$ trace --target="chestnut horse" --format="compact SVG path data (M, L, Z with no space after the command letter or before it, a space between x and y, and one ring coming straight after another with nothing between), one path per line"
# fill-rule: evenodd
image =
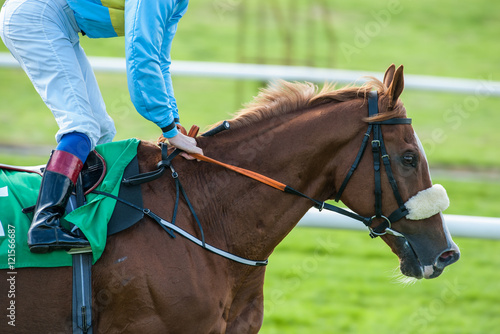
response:
M147 217L136 225L109 238L105 251L92 268L93 290L93 332L98 333L253 333L259 332L263 319L263 289L265 266L250 266L238 263L212 253L181 237L173 239L153 220ZM198 143L206 155L224 162L252 170L285 183L319 201L335 198L358 152L368 126L368 93L375 89L379 95L378 106L380 115L370 121L406 118L406 111L399 97L404 87L402 66L397 69L392 65L386 72L383 82L373 79L360 87L349 87L336 90L327 85L320 91L312 84L280 82L262 91L255 100L230 121L231 129L211 137L197 137ZM310 200L278 191L266 185L218 166L201 161L189 161L178 157L172 162L202 224L207 243L241 257L254 260L265 260L313 204ZM6 319L1 320L1 333L71 333L71 267L55 268L23 268L17 270L16 291L16 327L6 328ZM402 274L418 278L438 277L445 267L459 259L459 250L450 237L439 211L430 216L411 220L404 216L391 226L392 233L381 233L381 238L399 258ZM400 197L405 203L416 194L432 187L426 157L410 124L397 123L380 126ZM369 146L342 192L341 201L360 216L371 217L375 215L374 157ZM142 185L144 206L166 220L171 219L176 193L173 179L166 172L161 178ZM153 143L141 142L138 152L141 173L154 170L161 157L160 149ZM381 168L381 211L387 216L399 208L386 172ZM200 232L185 202L181 201L176 222L179 227L200 238ZM7 291L5 278L0 281L0 291Z

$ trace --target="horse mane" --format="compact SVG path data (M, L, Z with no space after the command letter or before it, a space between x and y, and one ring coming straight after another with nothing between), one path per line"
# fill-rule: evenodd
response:
M368 92L375 88L383 96L387 91L387 87L380 81L375 78L369 78L371 79L359 87L350 85L339 89L335 89L335 85L330 83L326 83L321 90L315 84L308 82L290 82L282 80L275 81L265 88L261 89L258 95L242 109L235 114L234 118L230 120L231 129L235 129L254 124L259 121L279 116L298 110L302 110L318 106L329 103L336 103L343 102L359 98L366 98ZM364 121L381 121L392 118L399 117L404 117L405 111L402 107L402 103L399 101L395 108L387 112L380 114L369 119L365 117Z

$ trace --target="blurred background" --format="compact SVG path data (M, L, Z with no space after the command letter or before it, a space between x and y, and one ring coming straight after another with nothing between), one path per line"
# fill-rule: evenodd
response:
M172 48L173 69L176 61L187 61L301 66L329 69L353 70L368 74L380 72L379 80L390 64L404 64L406 75L421 75L471 80L468 93L443 92L431 89L406 89L401 98L425 147L434 182L444 184L451 201L447 214L500 217L500 98L487 88L500 80L500 2L483 0L469 1L423 1L255 0L197 0L190 3L188 11L180 23ZM454 238L462 252L462 259L450 267L437 279L406 286L396 281L398 260L380 240L372 240L363 232L297 227L281 244L270 259L265 285L266 311L261 333L497 333L500 325L500 242L494 239ZM20 68L0 67L0 163L33 165L45 163L55 143L56 122ZM266 81L174 75L173 82L182 122L185 128L197 123L202 129L229 117L258 93L258 89L266 85ZM160 134L159 128L143 119L135 110L128 95L125 73L100 72L96 73L109 113L115 121L118 133L116 140L134 137L154 141ZM124 57L124 38L92 40L82 36L81 43L89 56L108 57ZM1 42L0 52L9 52Z

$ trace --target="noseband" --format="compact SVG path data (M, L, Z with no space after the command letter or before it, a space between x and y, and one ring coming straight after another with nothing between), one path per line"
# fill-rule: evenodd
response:
M370 229L370 236L373 238L388 233L398 236L402 236L399 232L395 231L391 228L392 224L404 217L408 214L408 209L406 208L401 196L391 168L389 155L387 153L381 129L381 125L411 124L412 120L409 118L394 118L383 121L369 122L368 129L364 136L362 143L354 162L351 167L336 195L335 201L339 201L342 194L346 187L348 182L356 169L364 153L372 132L373 132L373 138L371 142L371 146L373 155L374 179L375 187L375 215L369 218L365 218L361 221ZM382 210L381 168L381 160L383 164L390 184L397 202L398 208L388 216L383 215ZM376 91L370 91L368 97L368 106L369 118L378 114L378 95ZM377 227L373 228L372 226L374 218L384 220Z

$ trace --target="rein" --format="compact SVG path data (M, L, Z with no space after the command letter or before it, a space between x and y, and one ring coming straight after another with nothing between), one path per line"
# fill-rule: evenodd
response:
M196 159L218 165L234 171L248 177L272 187L278 190L305 198L313 202L315 208L321 211L324 209L338 213L360 221L369 228L371 237L374 238L388 233L400 237L405 237L391 228L392 224L407 215L408 211L400 195L390 164L389 156L387 153L381 130L381 125L411 124L412 120L409 118L396 118L383 121L373 122L369 122L368 129L364 136L362 143L354 162L344 180L336 196L335 201L339 201L342 194L347 184L358 165L362 157L371 134L373 131L373 139L371 143L374 160L375 188L375 214L371 217L364 217L353 212L312 198L298 191L287 185L273 179L252 171L242 168L223 163L209 157L197 154L191 154ZM380 160L382 160L387 175L395 197L399 207L387 217L382 214L381 165ZM374 116L378 114L378 95L376 91L371 91L368 96L368 101L369 117ZM373 229L372 224L375 218L383 219L383 222Z
M203 155L189 153L190 155L199 160L217 165L236 172L283 192L302 197L311 201L314 207L320 211L324 209L335 212L359 221L369 228L371 237L375 238L388 233L400 237L404 237L404 235L392 229L392 224L408 214L408 210L405 206L398 189L396 180L393 175L381 130L381 125L388 125L411 124L411 118L396 118L383 121L369 122L368 127L357 155L334 200L338 202L350 179L360 162L373 132L373 138L371 145L374 162L375 200L375 214L371 217L365 217L351 211L312 198L283 183L253 171L224 163ZM172 222L168 222L147 209L139 207L118 197L107 193L94 191L96 193L113 198L142 212L160 224L172 238L175 238L174 231L203 248L216 254L240 263L253 266L267 266L268 260L259 261L249 260L219 249L206 243L202 226L181 184L177 173L170 162L182 151L175 149L171 154L167 154L167 145L161 142L162 159L157 166L157 170L140 174L123 180L122 183L126 185L135 185L151 181L161 177L169 167L176 184L176 198L173 215ZM200 230L201 240L197 238L175 225L175 221L180 195L182 194ZM390 184L399 207L388 216L382 214L381 165L381 160L384 166ZM370 117L378 115L378 95L376 90L368 93L368 108ZM206 133L201 136L210 136L230 128L228 122L223 122L222 124ZM195 138L200 128L193 126L188 135ZM377 227L371 228L375 218L384 220Z
M140 174L122 180L123 185L136 185L152 181L162 176L168 168L171 170L171 177L175 180L176 190L176 198L172 218L172 222L169 222L155 214L149 209L140 207L126 200L108 193L95 190L92 192L112 198L143 213L155 221L168 233L170 237L175 238L175 232L199 246L211 252L236 262L251 266L266 266L269 260L250 260L230 253L215 247L205 242L205 238L202 226L190 201L179 180L178 175L170 162L182 151L176 149L169 155L167 145L161 143L162 159L157 165L158 169L154 171ZM177 214L180 197L180 193L183 196L189 209L197 223L201 235L201 239L199 239L175 225L175 221ZM225 121L215 128L201 135L203 136L210 136L229 128L229 123ZM194 137L200 128L193 126L188 135Z

